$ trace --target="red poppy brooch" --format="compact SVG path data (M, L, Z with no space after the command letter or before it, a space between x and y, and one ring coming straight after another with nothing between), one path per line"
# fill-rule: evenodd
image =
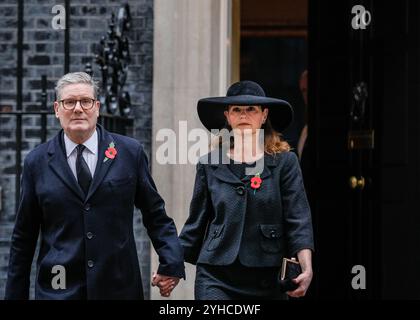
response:
M258 189L259 189L262 183L262 179L260 178L260 174L258 173L252 178L251 179L251 188L255 189L254 190L254 195L256 191Z
M105 157L103 161L104 162L108 161L110 159L114 159L117 154L117 150L116 150L114 142L111 142L109 145L108 149L105 152Z

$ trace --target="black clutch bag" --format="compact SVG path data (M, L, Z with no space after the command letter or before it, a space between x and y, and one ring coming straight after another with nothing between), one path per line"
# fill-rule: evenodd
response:
M290 259L286 258L283 258L283 260L280 274L279 275L279 284L282 292L292 291L295 290L298 286L297 284L292 281L292 279L294 279L299 276L302 272L302 270L299 262L294 258Z

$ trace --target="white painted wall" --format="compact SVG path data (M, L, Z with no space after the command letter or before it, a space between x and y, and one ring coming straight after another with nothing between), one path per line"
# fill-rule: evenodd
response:
M195 165L191 164L161 165L156 161L156 150L163 143L155 141L158 131L164 128L169 128L178 133L179 121L187 121L188 130L195 128L203 128L198 118L196 107L197 100L204 97L224 95L230 83L231 57L231 0L154 0L154 53L153 96L153 113L152 174L160 193L165 200L167 212L175 221L179 233L187 218L188 214L195 176ZM181 282L173 292L170 299L193 299L194 277L195 267L187 263L187 280ZM152 249L152 271L157 270L158 262L156 253ZM151 288L151 299L161 299L158 288Z

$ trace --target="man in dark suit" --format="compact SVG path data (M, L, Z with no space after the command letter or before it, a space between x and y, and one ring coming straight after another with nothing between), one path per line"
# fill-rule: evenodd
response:
M39 231L42 231L37 267L35 294L36 299L143 299L142 283L133 231L133 217L134 205L141 210L145 227L159 256L160 264L151 284L159 286L162 296L168 296L181 278L185 277L182 248L179 243L173 220L166 215L163 200L158 193L149 171L147 158L140 143L133 139L108 132L97 123L100 105L97 99L97 86L88 74L80 72L66 74L57 83L56 91L57 99L54 103L54 108L63 130L51 140L37 147L26 157L23 171L21 196L12 239L5 299L28 299L30 282L30 271Z

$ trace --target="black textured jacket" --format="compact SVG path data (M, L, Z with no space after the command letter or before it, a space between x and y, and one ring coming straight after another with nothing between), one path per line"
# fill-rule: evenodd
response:
M313 235L310 210L304 188L300 167L296 155L292 152L279 153L275 155L265 154L264 158L256 163L264 169L260 174L262 182L259 188L254 190L251 186L251 180L255 175L249 175L240 180L228 167L226 157L222 155L221 148L200 159L197 165L197 172L194 190L190 208L190 214L180 235L181 243L184 249L185 261L193 264L202 263L213 265L229 265L238 257L243 265L251 267L265 267L280 266L283 256L292 256L304 248L314 250ZM218 158L217 164L211 163Z

